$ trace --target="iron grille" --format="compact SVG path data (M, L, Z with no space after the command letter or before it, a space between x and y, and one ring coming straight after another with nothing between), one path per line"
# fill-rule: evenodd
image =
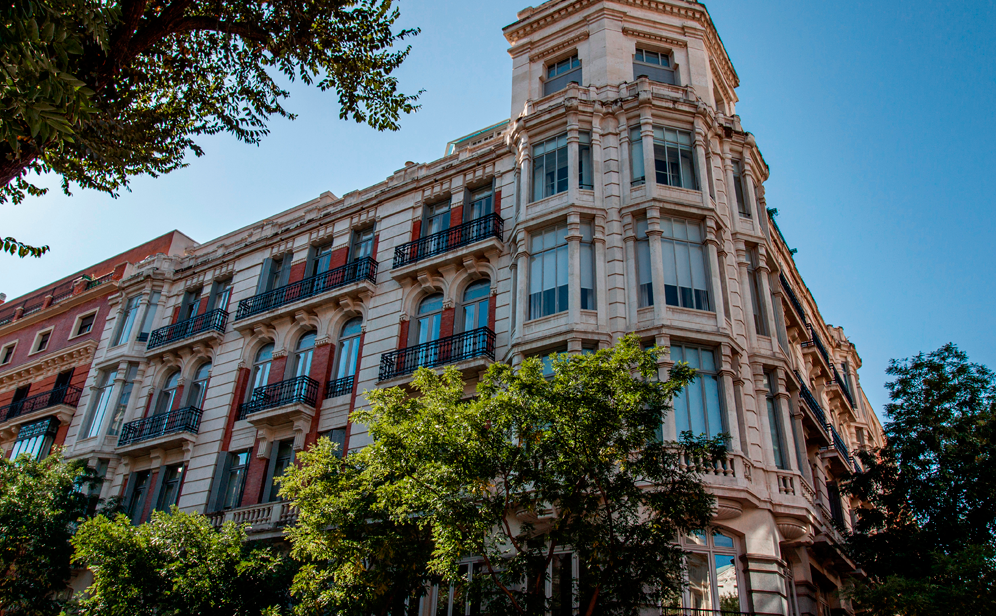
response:
M493 213L437 233L396 247L393 263L393 267L397 268L471 244L492 237L502 240L503 234L503 219L499 214Z
M252 398L247 402L240 404L238 418L240 420L244 419L250 414L293 403L303 403L312 407L316 406L318 395L319 382L306 376L300 376L295 378L253 389Z
M235 320L239 320L271 310L281 306L323 293L338 287L362 280L367 280L375 284L379 264L370 257L364 257L355 261L294 283L240 301L237 310Z
M326 399L350 394L352 392L355 378L354 376L348 376L346 377L329 381L326 388Z
M829 425L827 421L826 414L806 385L800 374L796 370L795 374L800 384L800 394L806 405L816 417L819 424L825 428Z
M73 386L66 386L29 396L19 401L0 407L0 421L5 421L46 408L61 405L76 407L83 389Z
M851 461L851 457L848 448L840 435L832 424L827 424L832 436L833 446L843 457L843 458L849 462Z
M854 408L854 402L847 383L841 375L835 365L831 364L834 380L837 384L851 408Z
M810 334L810 341L802 343L802 347L815 346L828 365L832 365L829 353L826 348L815 329L811 324L806 324Z
M495 360L495 333L486 326L471 331L387 353L382 355L378 379L382 381L412 373L419 367L431 368L481 356Z
M154 330L148 338L147 349L151 349L173 343L197 334L212 330L224 333L229 315L227 311L216 309L171 325Z
M202 410L195 407L186 407L151 416L124 424L118 442L119 447L160 437L181 432L198 433Z
M86 286L85 290L89 290L98 286L112 279L113 272L111 272L106 274L99 277L88 280Z
M807 323L806 315L801 303L785 276L783 274L779 274L781 284L783 289L789 298L790 303L804 323Z
M753 612L745 612L725 610L719 610L692 608L675 607L667 606L663 608L663 616L754 616Z

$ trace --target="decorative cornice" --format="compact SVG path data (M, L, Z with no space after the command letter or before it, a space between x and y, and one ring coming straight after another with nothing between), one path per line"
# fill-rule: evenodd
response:
M623 35L650 40L674 47L687 47L687 42L682 40L650 32L624 27Z
M573 46L589 37L588 29L579 33L548 48L540 50L530 54L529 58L531 62L541 61L562 51Z
M98 343L94 340L89 340L47 355L43 357L0 375L0 390L21 386L58 373L67 368L92 362L93 356Z

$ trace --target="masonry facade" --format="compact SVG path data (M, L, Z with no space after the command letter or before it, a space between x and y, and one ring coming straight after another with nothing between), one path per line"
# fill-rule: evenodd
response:
M522 11L504 31L513 61L510 118L448 144L445 158L407 166L379 184L338 197L330 193L199 246L177 232L129 253L106 286L73 282L69 303L32 295L0 305L0 361L12 339L17 345L0 374L0 443L6 453L46 454L48 445L26 444L25 427L55 417L39 429L74 457L87 458L105 477L101 497L118 497L135 523L172 505L247 524L258 537L279 536L296 511L277 497L272 479L322 434L353 451L370 442L363 426L350 421L366 390L406 384L417 366L460 368L469 394L490 362L604 348L629 331L670 350L661 360L662 374L676 361L687 361L701 373L661 425L666 439L685 431L730 435L732 454L726 462L694 462L719 500L712 535L681 538L690 551L684 608L764 614L832 615L851 611L836 592L856 570L840 548L855 507L835 487L844 470L857 469L854 450L881 444L881 428L857 380L861 359L841 328L825 323L764 200L768 167L735 111L738 77L703 4L688 1L556 0ZM446 590L435 590L422 608L425 614L457 614ZM28 355L40 330L51 326L59 351ZM89 309L97 315L85 334L71 334ZM72 404L50 392L74 387ZM46 393L29 408L23 402L36 392Z

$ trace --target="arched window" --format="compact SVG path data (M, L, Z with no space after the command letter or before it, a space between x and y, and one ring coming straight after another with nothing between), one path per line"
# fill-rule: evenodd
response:
M250 391L250 398L253 391L266 385L268 381L273 351L274 348L272 343L263 346L257 353L253 364L251 376L252 389Z
M733 612L740 612L739 574L737 566L737 544L734 538L715 529L711 534L697 533L682 538L683 547L687 549L686 561L689 583L683 597L683 605L686 609L701 610L718 610Z
M201 365L195 373L192 381L187 399L187 405L199 409L203 409L207 384L212 364L208 362Z
M154 410L155 415L166 413L172 408L175 397L179 379L180 371L173 371L167 378L157 398Z
M310 372L314 349L316 338L316 332L310 331L303 334L299 339L295 348L294 371L293 377L309 376Z
M340 379L348 377L354 376L356 371L358 356L359 342L362 326L362 320L359 316L347 322L343 327L340 335L338 361L336 368L336 379Z
M443 300L443 294L435 294L423 299L419 306L418 313L418 317L414 334L414 340L415 344L420 344L434 341L439 339L440 335L441 316Z
M487 327L489 319L490 287L490 280L484 279L473 283L466 288L463 296L462 323L463 332L468 332L480 328Z

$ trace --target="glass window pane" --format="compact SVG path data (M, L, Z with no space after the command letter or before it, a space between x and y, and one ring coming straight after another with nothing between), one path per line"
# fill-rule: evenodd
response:
M677 278L679 287L692 288L691 271L689 249L689 245L684 243L675 243L675 254Z
M689 603L688 608L695 609L709 610L713 609L710 567L708 554L691 553L687 554L687 565L689 581L688 591L689 597Z
M708 289L706 273L705 272L705 257L703 249L700 245L693 245L689 247L690 254L689 257L690 259L692 287L696 289L704 290Z
M677 267L675 253L675 242L668 240L661 241L663 255L664 277L664 281L666 285L671 285L676 286L678 281Z
M705 403L703 398L702 385L703 376L698 376L693 383L688 386L688 400L690 417L691 429L694 434L707 434L706 415Z
M740 606L735 556L715 554L715 565L717 592L719 599L719 609L723 611L740 612Z
M705 398L708 426L708 435L712 437L724 432L723 421L720 402L719 389L717 377L713 375L702 375L701 377L706 399ZM710 354L704 352L703 356Z

